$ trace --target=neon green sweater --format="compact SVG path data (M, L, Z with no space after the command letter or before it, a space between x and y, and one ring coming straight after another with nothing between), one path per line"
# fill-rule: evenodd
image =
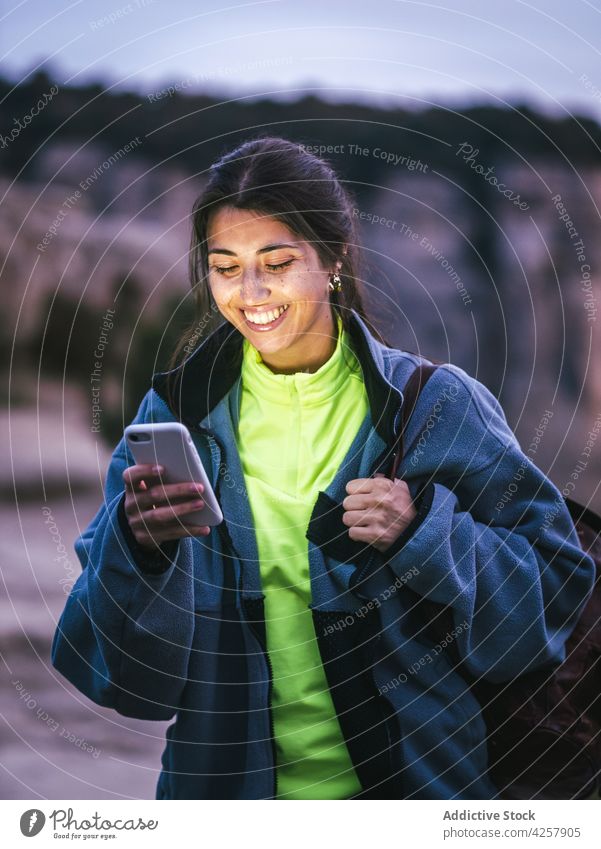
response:
M338 342L332 357L314 373L275 374L264 364L258 350L245 339L243 345L242 384L237 442L255 526L265 604L267 643L273 670L272 706L277 759L278 799L346 799L361 790L338 722L321 661L309 605L311 598L306 530L319 491L326 488L335 475L369 409L361 368L338 318Z

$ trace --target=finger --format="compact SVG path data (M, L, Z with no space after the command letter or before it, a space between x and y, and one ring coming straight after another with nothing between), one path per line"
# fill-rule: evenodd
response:
M345 511L342 518L344 524L350 527L357 526L366 527L372 525L374 522L374 517L373 513L368 513L368 511Z
M199 499L201 494L204 490L204 484L184 482L186 483L152 485L143 495L136 491L136 500L141 507L146 508L154 504L158 507L166 504Z
M152 545L157 546L163 543L188 537L206 537L210 535L212 528L209 526L197 526L199 525L187 526L180 523L177 527L171 528L162 528L157 531L138 531L136 538L143 541L148 545Z
M387 491L390 487L391 483L384 476L374 477L358 479L354 479L346 483L346 490L348 494L367 493L377 491Z
M370 544L377 538L377 534L369 527L357 526L352 526L348 532L350 538L355 541Z
M187 526L184 524L180 523L173 528L167 527L162 527L159 529L150 529L146 528L136 529L136 538L140 544L148 546L158 546L165 542L183 538L187 536L201 537L209 535L212 529L210 526L201 526L197 525Z
M190 525L180 522L173 527L165 526L153 535L154 540L161 542L177 539L187 536L208 536L212 530L211 526Z
M188 499L199 498L204 491L203 484L186 481L182 483L155 484L148 489L144 497L149 502L153 502L158 505L159 501L177 501L183 498Z
M134 491L142 481L159 479L160 474L164 471L164 467L156 464L138 464L126 468L121 475L127 488Z
M373 478L365 478L363 479L354 479L347 482L345 487L346 491L349 495L360 493L366 493L371 492L373 485Z
M208 536L212 530L210 526L189 526L188 529L190 535L195 536Z
M375 493L371 493L350 495L345 497L342 503L343 508L348 511L359 510L369 510L378 506L382 498L386 493Z
M149 491L144 493L136 492L134 498L138 511L145 512L151 510L155 511L160 508L167 508L189 503L193 501L197 506L193 509L201 509L205 506L205 502L199 497L195 498L193 494L188 493L184 495L174 496L167 498L153 494Z
M140 512L139 517L144 526L148 528L160 528L164 530L170 525L177 527L181 526L181 523L177 517L184 516L189 513L202 509L204 502L200 500L198 501L188 501L183 503L160 507Z

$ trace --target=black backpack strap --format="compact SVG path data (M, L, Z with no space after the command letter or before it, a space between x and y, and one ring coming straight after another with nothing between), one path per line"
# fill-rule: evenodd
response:
M395 480L398 467L404 455L404 434L417 402L421 390L429 378L436 371L437 365L418 365L410 375L402 391L403 401L400 412L400 429L395 441L392 445L387 446L375 466L390 479ZM360 586L365 576L369 574L375 562L383 563L383 554L373 547L364 564L354 572L350 585L354 589ZM390 470L386 474L385 469L389 461L391 463Z
M415 407L422 388L428 380L437 369L437 365L431 364L423 364L416 367L407 381L403 391L403 403L401 409L401 427L393 449L393 459L391 468L388 478L395 479L398 466L404 455L404 435L410 419Z
M404 455L404 435L422 389L437 368L437 364L423 364L416 367L410 376L403 390L404 401L401 411L401 427L394 449L394 454L390 478L396 477L397 468ZM419 596L415 593L415 600L414 609L424 624L424 627L435 641L442 640L453 627L452 608ZM456 647L451 645L450 652L456 665L460 663L458 655L452 650Z

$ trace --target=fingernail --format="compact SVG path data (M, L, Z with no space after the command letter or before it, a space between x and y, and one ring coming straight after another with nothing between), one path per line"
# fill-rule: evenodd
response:
M163 467L160 465L156 465L152 466L152 471L156 473L160 473L163 471Z

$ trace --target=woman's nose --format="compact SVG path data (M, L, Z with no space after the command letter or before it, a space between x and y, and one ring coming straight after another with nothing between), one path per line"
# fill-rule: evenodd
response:
M270 295L270 288L265 283L264 275L259 271L245 270L242 276L241 287L241 300L249 306L263 303Z

